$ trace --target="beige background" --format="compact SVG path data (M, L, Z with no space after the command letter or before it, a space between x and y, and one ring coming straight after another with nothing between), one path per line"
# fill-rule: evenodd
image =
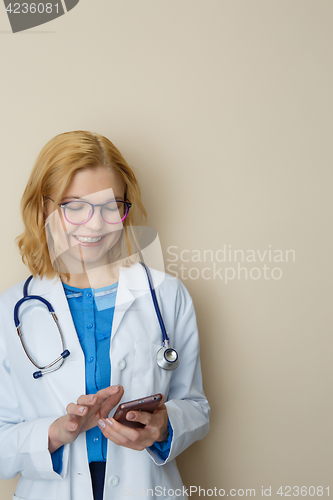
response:
M50 23L13 36L2 5L0 18L1 102L1 205L2 211L1 292L29 275L12 240L22 231L18 205L32 166L42 146L55 135L68 130L85 129L105 134L118 146L129 163L137 169L150 224L159 231L167 266L173 258L167 248L172 245L179 258L173 271L185 266L183 281L194 299L200 331L204 387L212 408L210 433L179 457L178 462L186 486L232 489L256 488L256 497L261 496L261 487L272 487L272 498L282 499L276 492L280 486L320 486L332 488L332 230L332 51L333 2L321 0L116 0L82 0L74 10ZM220 262L223 248L267 252L263 261L241 263L254 278L245 279L245 271L228 282L213 274L214 267L224 279L226 266L237 270L237 262ZM180 260L180 251L187 260L193 250L212 250L215 262L185 262ZM270 250L295 250L295 262L268 262ZM16 480L0 481L0 500L9 500L15 488ZM282 270L281 279L273 279L270 273L276 267ZM261 268L269 267L265 279Z

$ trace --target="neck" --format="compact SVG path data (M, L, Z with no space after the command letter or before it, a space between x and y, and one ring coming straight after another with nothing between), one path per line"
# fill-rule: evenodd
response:
M92 288L96 289L104 287L109 286L116 283L119 279L119 266L110 268L110 266L102 266L95 269L92 269L84 273L70 273L69 279L67 280L64 274L60 272L60 277L63 283L78 288Z

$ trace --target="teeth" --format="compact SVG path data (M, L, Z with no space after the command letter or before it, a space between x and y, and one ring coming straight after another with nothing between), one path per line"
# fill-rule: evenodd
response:
M97 242L101 240L102 238L102 236L97 238L93 238L85 237L75 236L76 238L77 239L82 242Z

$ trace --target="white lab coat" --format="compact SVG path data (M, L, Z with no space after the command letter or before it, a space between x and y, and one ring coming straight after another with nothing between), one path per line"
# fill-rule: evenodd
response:
M123 402L160 392L165 395L168 416L174 432L169 457L165 462L149 449L136 451L108 442L104 500L115 500L140 496L182 499L182 482L174 459L193 442L206 436L209 426L209 406L203 391L199 355L198 333L192 300L184 285L175 277L150 269L162 315L172 344L179 352L180 364L175 371L165 371L156 364L156 352L162 344L162 336L149 290L146 272L138 262L129 268L121 267L112 329L110 355L111 363L111 385L121 384L124 388ZM36 277L29 285L29 295L40 295L51 303L56 313L65 338L65 346L71 353L60 369L35 380L31 374L36 370L25 354L17 334L13 318L14 305L23 295L23 281L2 293L0 301L0 478L9 479L21 473L14 499L29 500L92 500L93 496L87 454L85 433L81 434L74 443L64 446L63 467L60 475L54 472L48 446L48 429L52 422L65 413L66 406L85 393L85 368L84 355L79 342L62 284L59 278L49 279ZM20 318L24 337L29 350L39 364L44 365L54 360L62 350L56 326L46 307L38 301L29 300L20 307Z

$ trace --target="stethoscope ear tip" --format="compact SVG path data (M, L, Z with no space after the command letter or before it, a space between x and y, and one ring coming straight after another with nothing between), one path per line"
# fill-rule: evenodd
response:
M37 371L33 373L33 375L34 379L38 379L38 378L42 377L43 373L42 375L42 371Z

